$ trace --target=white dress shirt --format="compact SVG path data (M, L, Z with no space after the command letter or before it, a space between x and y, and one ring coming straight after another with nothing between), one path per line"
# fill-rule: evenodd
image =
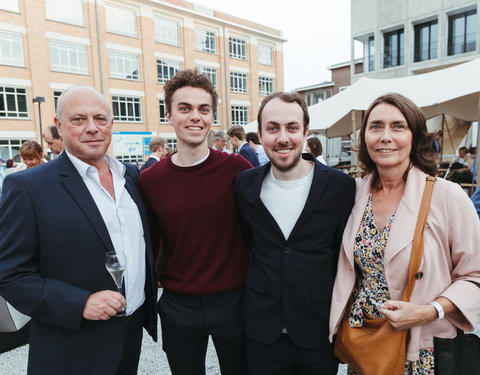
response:
M126 167L110 155L105 154L105 160L112 174L115 200L101 184L97 168L81 161L66 150L64 150L84 181L98 208L106 226L115 251L124 254L126 259L126 264L124 276L125 280L125 292L127 303L126 314L130 315L138 309L145 301L145 294L144 290L146 277L145 244L142 222L137 206L126 189L124 176Z

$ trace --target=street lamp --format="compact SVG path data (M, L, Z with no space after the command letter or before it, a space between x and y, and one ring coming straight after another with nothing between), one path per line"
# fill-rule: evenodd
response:
M39 120L40 132L40 138L42 149L43 147L43 138L42 134L43 134L42 128L41 109L41 103L46 101L44 97L36 96L38 97L33 98L33 103L38 103Z

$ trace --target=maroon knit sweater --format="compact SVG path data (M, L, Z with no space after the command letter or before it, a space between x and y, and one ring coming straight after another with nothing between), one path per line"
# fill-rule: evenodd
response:
M247 254L244 244L234 194L234 181L237 174L252 166L241 156L210 149L210 156L201 164L189 167L179 167L173 163L170 156L158 162L140 174L138 182L150 219L153 242L161 243L162 263L160 278L163 287L174 292L189 294L209 294L230 290L244 284L247 264Z

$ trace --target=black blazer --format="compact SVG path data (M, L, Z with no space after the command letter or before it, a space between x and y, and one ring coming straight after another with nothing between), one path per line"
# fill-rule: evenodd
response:
M85 303L90 294L102 290L117 290L113 280L105 268L105 253L114 249L108 232L97 206L82 179L66 154L62 153L59 158L35 168L10 175L5 179L3 196L0 205L0 294L18 310L32 317L28 374L92 374L97 375L114 374L119 363L126 326L124 318L112 318L107 321L90 321L82 318ZM126 164L125 186L138 207L142 219L145 236L147 269L145 290L146 294L143 322L150 335L156 340L156 287L149 230L143 205L135 185L138 172L134 166Z
M247 143L246 142L240 150L239 153L241 155L250 162L253 166L254 167L258 167L260 164L258 158L258 156L253 148Z
M235 188L239 208L244 226L247 246L251 252L251 258L247 274L245 294L245 327L247 336L263 344L269 344L276 341L285 327L290 339L298 346L304 348L317 348L329 346L328 336L330 304L342 234L354 202L355 188L355 180L342 172L320 164L311 154L303 154L303 158L314 162L314 176L305 206L288 239L285 239L278 225L260 198L262 183L271 166L270 162L261 167L244 171L237 176Z

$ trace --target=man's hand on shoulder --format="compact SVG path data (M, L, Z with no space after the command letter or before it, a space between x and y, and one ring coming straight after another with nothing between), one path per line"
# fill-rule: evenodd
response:
M108 320L113 316L125 306L126 306L126 301L124 297L119 293L114 291L109 290L105 290L95 293L91 294L86 303L83 313L83 317L88 320Z

